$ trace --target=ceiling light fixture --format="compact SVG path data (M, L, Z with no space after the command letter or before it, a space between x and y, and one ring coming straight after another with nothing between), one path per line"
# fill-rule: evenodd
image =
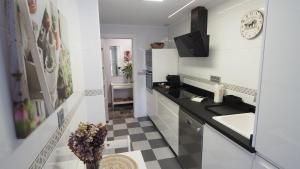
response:
M170 18L172 17L182 10L190 5L196 1L197 0L192 0L192 1L182 7L178 10L172 14L167 17Z
M146 1L157 2L161 2L165 0L143 0Z

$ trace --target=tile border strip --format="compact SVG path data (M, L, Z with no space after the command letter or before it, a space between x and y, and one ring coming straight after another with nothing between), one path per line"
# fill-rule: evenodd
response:
M252 96L256 96L256 94L257 90L244 87L236 85L225 83L223 83L225 87L227 90L231 90L236 92L241 93Z
M256 89L252 89L241 86L236 85L228 83L223 82L222 84L224 84L226 90L230 90L240 93L255 97L257 92L257 90ZM216 84L215 82L211 82L210 80L202 78L190 76L191 75L180 74L182 77L187 78L191 80L192 80L205 83L210 85L214 85Z
M30 169L42 169L44 165L50 156L66 129L70 123L76 112L80 104L79 103L83 100L83 96L80 96L80 97L77 102L73 105L75 105L70 112L66 117L63 124L61 128L57 128L55 132L53 133L51 137L42 150L38 155L29 168Z
M87 96L96 96L104 94L102 93L104 92L100 89L87 89L84 91L84 95Z

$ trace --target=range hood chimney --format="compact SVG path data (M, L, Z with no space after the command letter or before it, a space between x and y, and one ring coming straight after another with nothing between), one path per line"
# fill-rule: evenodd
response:
M207 35L207 24L208 12L206 8L201 6L194 8L191 12L191 33L198 31L200 31L203 37Z
M209 55L209 35L207 35L207 24L208 12L206 8L201 6L198 6L191 11L191 33L174 38L180 57L208 57Z

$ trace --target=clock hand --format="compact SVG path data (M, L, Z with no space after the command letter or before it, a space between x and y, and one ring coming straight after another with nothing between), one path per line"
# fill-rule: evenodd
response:
M256 20L251 20L250 22L243 24L246 26L244 27L250 28L254 26L256 24Z

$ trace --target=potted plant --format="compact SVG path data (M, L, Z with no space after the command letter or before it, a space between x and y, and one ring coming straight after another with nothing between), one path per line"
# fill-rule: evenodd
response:
M87 169L99 169L100 161L102 159L102 155L104 147L104 142L107 134L107 130L106 125L102 125L101 123L97 125L92 124L88 123L80 123L78 128L75 132L71 133L69 140L68 145L71 150L79 159L85 163Z
M129 83L132 83L133 81L132 74L133 76L133 69L132 64L133 63L130 62L126 63L126 64L122 70L122 71Z

